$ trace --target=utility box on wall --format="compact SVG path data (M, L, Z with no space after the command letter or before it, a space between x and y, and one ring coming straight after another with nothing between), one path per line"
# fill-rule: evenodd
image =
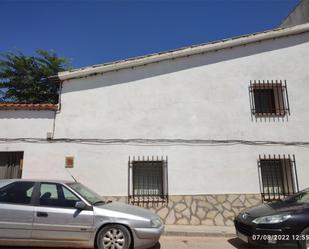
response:
M65 168L73 168L74 166L74 157L72 156L68 156L66 157L65 158Z

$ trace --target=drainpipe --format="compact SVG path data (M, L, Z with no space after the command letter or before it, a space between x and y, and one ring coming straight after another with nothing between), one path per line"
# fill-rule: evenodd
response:
M53 132L47 132L47 140L51 141L52 139L53 141L55 133L56 125L56 117L59 112L60 114L61 108L61 100L62 86L62 82L59 78L57 74L56 76L51 76L50 79L56 83L59 83L58 101L58 106L56 110L54 110L53 124L52 131Z

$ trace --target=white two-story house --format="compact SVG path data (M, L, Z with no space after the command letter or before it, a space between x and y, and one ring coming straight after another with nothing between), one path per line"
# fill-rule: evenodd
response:
M309 23L304 23L287 27L179 49L60 73L54 80L62 82L58 105L31 104L27 105L9 104L0 104L0 178L20 177L25 178L64 179L71 180L71 176L106 197L147 207L158 213L167 224L218 225L232 225L232 219L241 209L256 205L262 201L270 201L282 198L309 186Z

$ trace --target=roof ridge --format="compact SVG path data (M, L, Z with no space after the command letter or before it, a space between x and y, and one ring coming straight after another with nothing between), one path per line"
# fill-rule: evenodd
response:
M66 80L85 77L91 75L132 67L139 66L174 58L185 57L183 56L198 54L231 47L239 46L264 40L307 32L309 31L309 23L298 25L292 27L284 28L277 28L269 30L247 34L205 43L197 44L165 51L124 59L80 68L67 71L59 72L58 77L62 80Z

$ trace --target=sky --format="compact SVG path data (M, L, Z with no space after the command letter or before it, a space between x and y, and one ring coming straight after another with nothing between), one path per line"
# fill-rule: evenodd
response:
M18 50L28 55L33 55L37 49L54 50L59 56L67 58L71 61L71 67L76 68L138 56L221 39L276 28L297 4L299 0L137 0L31 0L0 0L0 21L1 25L0 42L0 53L11 50Z

